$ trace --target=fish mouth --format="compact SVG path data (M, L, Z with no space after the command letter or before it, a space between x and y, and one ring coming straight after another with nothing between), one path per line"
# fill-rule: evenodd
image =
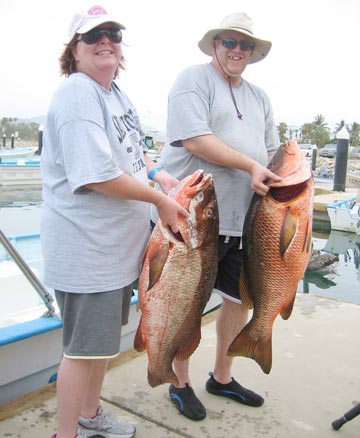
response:
M212 183L212 173L205 173L203 169L199 169L191 175L184 179L181 184L172 189L168 196L176 197L178 192L182 189L186 192L185 196L191 205L191 200L202 194ZM166 225L165 227L170 238L173 242L177 242L186 244L189 239L187 231L183 229L183 233L188 237L184 237L182 233L180 223L179 224L179 231L176 233L174 233L169 225ZM190 216L187 218L185 220L187 224L186 227L190 227L194 230L196 226L196 219L194 215L190 212ZM182 205L188 210L188 206ZM182 216L178 216L179 222Z
M284 187L271 187L270 190L271 196L277 201L281 203L286 203L291 201L301 195L302 192L306 189L308 182L307 180L298 184L297 184Z
M193 197L195 192L196 193L197 193L204 190L211 184L212 178L212 174L210 173L205 173L204 170L200 169L193 175L193 179L190 182L188 187L194 189L194 191L191 191L189 197Z

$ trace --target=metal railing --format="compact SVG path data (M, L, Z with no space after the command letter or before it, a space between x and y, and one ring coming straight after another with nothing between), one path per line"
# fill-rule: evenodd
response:
M54 299L51 295L39 280L15 248L0 229L0 241L9 254L13 259L19 268L23 273L32 286L39 295L43 301L48 310L47 316L55 316L55 309L52 304Z

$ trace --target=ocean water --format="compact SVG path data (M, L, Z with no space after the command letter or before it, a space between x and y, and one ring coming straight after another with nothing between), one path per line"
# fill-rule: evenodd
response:
M343 233L338 231L324 232L319 232L315 229L313 235L313 245L323 253L328 252L338 255L339 261L318 272L306 272L298 287L298 292L316 295L337 300L356 303L360 304L360 236L350 233ZM39 233L39 229L41 202L41 191L39 187L19 187L0 190L0 227L3 233L8 237L23 235L30 235ZM29 284L25 293L5 291L3 286L0 291L0 319L6 313L25 310L27 307L41 304L41 299ZM14 245L26 262L41 280L42 276L42 257L39 239L30 238L13 240ZM10 268L5 263L13 262L0 243L0 280L3 271Z

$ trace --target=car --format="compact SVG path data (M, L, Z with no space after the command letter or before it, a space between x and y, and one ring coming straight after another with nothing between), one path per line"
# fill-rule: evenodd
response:
M360 159L360 147L356 147L352 148L349 152L349 157L353 159L356 158L356 159Z
M334 158L336 155L337 144L326 144L324 147L319 150L319 156L324 157Z
M312 151L315 147L316 149L316 145L310 144L299 144L300 149L304 152L305 157L311 157L312 155Z

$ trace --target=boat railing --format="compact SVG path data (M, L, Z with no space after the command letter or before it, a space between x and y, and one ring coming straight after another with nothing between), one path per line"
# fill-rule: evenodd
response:
M25 276L29 282L41 298L48 310L45 316L55 316L55 308L52 303L53 303L54 299L37 277L25 261L20 254L1 230L0 231L0 241L2 245L8 253Z

